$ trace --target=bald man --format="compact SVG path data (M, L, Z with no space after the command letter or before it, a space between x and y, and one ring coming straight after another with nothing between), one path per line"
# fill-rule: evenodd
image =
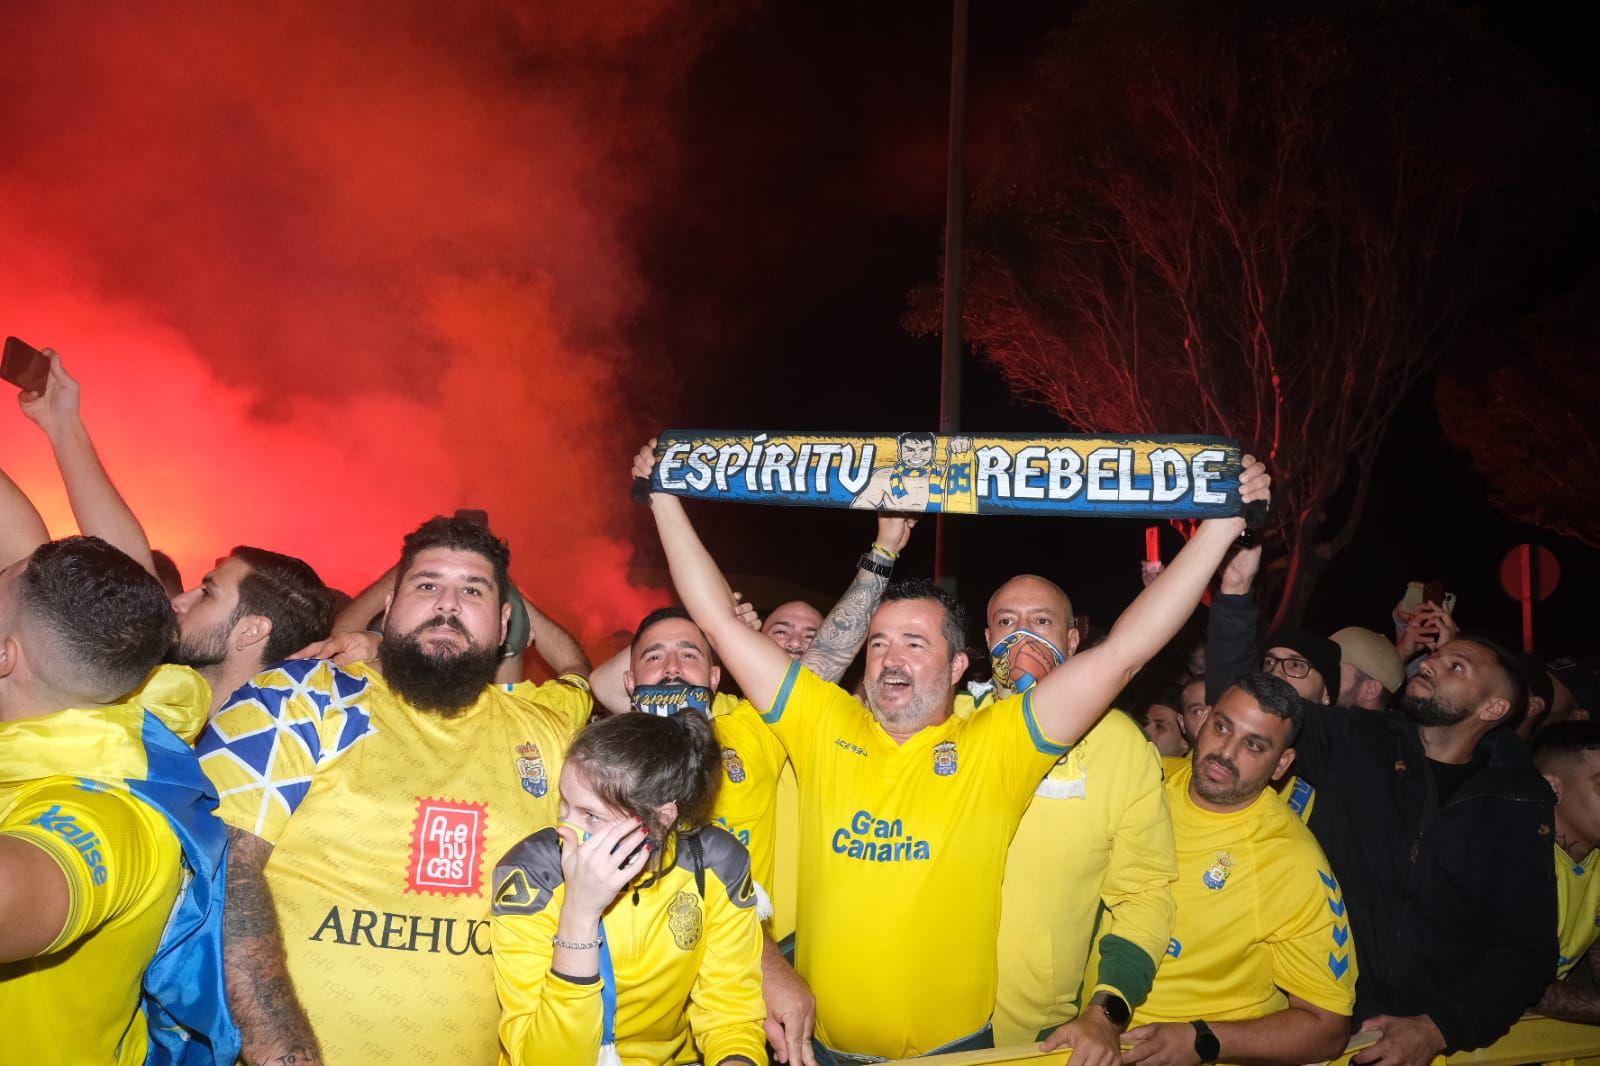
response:
M824 618L821 612L805 601L795 600L781 604L772 610L761 627L761 632L787 651L792 658L797 660L803 657L813 644L823 624Z
M1003 886L999 952L999 986L994 1021L996 1046L1049 1039L1048 1047L1071 1047L1082 1062L1118 1062L1118 1040L1132 1009L1144 1001L1176 915L1170 886L1176 877L1176 858L1158 754L1129 716L1111 712L1089 731L1041 782L1012 842ZM995 678L956 698L955 714L974 715L1029 687L1077 651L1079 639L1069 598L1056 583L1036 575L1020 575L1004 583L988 601L985 638Z

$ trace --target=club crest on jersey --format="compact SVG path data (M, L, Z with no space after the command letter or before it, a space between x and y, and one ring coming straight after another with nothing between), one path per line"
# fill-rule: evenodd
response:
M723 748L721 753L725 771L730 782L737 784L744 782L747 775L744 765L736 750L732 748Z
M516 749L517 756L515 764L523 789L535 798L542 798L547 795L549 788L548 774L539 748L536 743L529 742L519 745Z
M1221 890L1226 884L1233 862L1231 854L1226 852L1219 852L1214 863L1207 868L1202 876L1202 880L1206 887L1213 890Z
M695 895L686 891L680 891L668 905L668 924L676 944L681 950L690 951L700 940L702 933L702 924L699 903Z
M933 768L936 775L943 776L952 776L956 774L958 769L957 747L954 741L944 741L935 745L933 749Z

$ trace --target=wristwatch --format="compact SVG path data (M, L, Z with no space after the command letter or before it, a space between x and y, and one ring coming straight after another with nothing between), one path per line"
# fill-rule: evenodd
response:
M879 559L870 551L862 554L858 562L858 567L883 578L890 578L893 573L893 564Z
M1202 1064L1214 1063L1221 1055L1220 1042L1206 1022L1202 1020L1195 1020L1191 1023L1196 1032L1194 1044L1194 1049Z
M1098 1006L1119 1032L1125 1032L1131 1020L1131 1009L1123 998L1114 993L1103 991L1094 994L1089 1001L1090 1006Z

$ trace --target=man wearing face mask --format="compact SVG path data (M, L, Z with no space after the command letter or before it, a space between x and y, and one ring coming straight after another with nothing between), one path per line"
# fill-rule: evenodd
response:
M1147 994L1175 921L1171 885L1177 874L1172 831L1158 754L1128 715L1112 710L1062 757L1038 786L1007 854L998 944L999 982L994 1020L996 1045L1046 1040L1046 1048L1072 1047L1074 1060L1086 1066L1117 1063L1119 1034ZM1004 583L988 601L984 642L989 646L993 679L956 696L955 715L986 713L991 706L1029 688L1076 652L1079 640L1070 600L1057 584L1037 575L1020 575Z

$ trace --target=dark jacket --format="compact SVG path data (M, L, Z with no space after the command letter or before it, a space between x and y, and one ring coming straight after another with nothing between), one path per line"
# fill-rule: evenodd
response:
M1522 743L1509 729L1495 730L1481 740L1471 774L1443 806L1416 725L1404 715L1307 704L1294 770L1315 788L1310 823L1343 888L1359 962L1355 1024L1375 1015L1428 1015L1440 1029L1451 1052L1485 1046L1505 1033L1525 1008L1532 1006L1555 975L1558 921L1553 859L1553 793L1535 769ZM1254 652L1255 607L1247 597L1219 596L1213 603L1208 653L1208 699L1214 679L1222 689Z

